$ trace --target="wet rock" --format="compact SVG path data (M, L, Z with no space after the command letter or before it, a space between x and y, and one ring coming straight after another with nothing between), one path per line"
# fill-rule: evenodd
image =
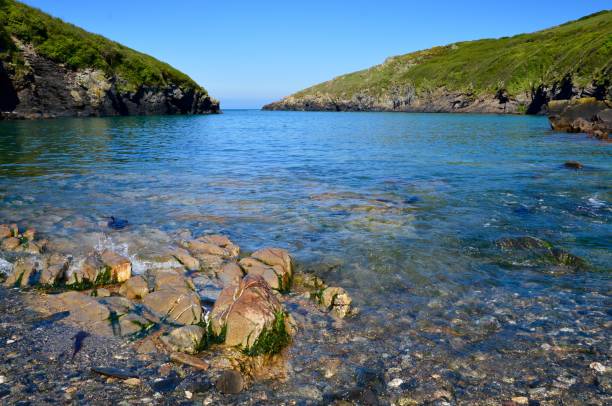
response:
M194 253L194 257L199 261L200 265L200 269L207 271L216 272L223 264L226 260L221 256L214 255L203 253Z
M244 382L242 376L239 372L232 370L226 370L219 375L215 381L215 386L219 392L227 394L237 394L242 391L244 386Z
M196 289L201 298L205 302L214 303L218 298L224 286L218 280L214 280L206 276L199 276L194 279L194 284L196 285Z
M574 161L568 161L564 163L564 167L568 169L571 169L578 170L583 168L583 166L580 162Z
M223 286L228 286L235 285L239 284L242 279L244 275L241 267L237 263L233 262L225 262L216 273L217 278L220 280Z
M283 279L289 280L292 276L293 269L292 268L292 261L291 257L287 251L283 249L277 248L264 248L253 253L251 257L256 259L262 262L267 265L274 267L279 267L282 271Z
M23 288L36 286L40 281L41 276L43 269L41 261L35 257L26 257L20 258L14 264L12 273L9 275L4 283L4 286L9 287L19 287Z
M96 373L106 376L115 378L124 379L122 380L133 378L138 378L137 374L131 371L123 369L111 367L92 367L91 370Z
M110 278L110 274L105 268L104 264L98 252L94 252L86 257L77 269L75 269L69 277L66 284L79 288L85 288L89 286L94 286L111 282Z
M291 274L287 270L287 269L280 265L269 265L253 257L241 259L239 264L246 274L260 276L269 284L271 288L282 292L288 290L290 287L290 282Z
M563 266L578 268L584 268L588 267L588 263L583 259L568 252L562 249L555 247L550 243L544 240L528 236L523 237L509 238L505 238L497 241L497 244L502 250L522 255L524 260Z
M167 335L161 337L162 342L173 351L182 352L189 354L195 354L200 350L201 344L204 338L205 331L202 327L193 325L185 326L173 330Z
M248 275L236 286L226 287L221 293L210 315L213 332L218 335L225 334L225 344L229 346L239 346L247 351L252 350L256 352L277 352L289 342L289 336L285 324L285 314L281 304L262 277L254 275ZM257 348L263 344L265 348Z
M200 373L195 373L187 376L181 383L179 389L181 389L190 392L194 394L204 393L209 392L213 385L209 378L205 376Z
M54 253L47 256L46 261L47 262L46 266L42 271L40 279L40 284L50 286L55 285L61 281L65 278L65 274L69 267L70 263L70 258L65 256L58 253Z
M202 319L202 309L199 296L193 291L186 288L179 288L169 287L149 293L143 300L143 304L150 310L159 317L168 319L179 324L187 325L199 323Z
M117 218L113 216L110 216L108 221L107 224L108 227L114 230L121 230L127 227L129 223L128 220L124 219Z
M154 290L171 289L169 288L178 289L184 289L195 290L195 286L191 278L185 276L182 272L171 269L159 269L148 272L150 276L153 280Z
M343 318L350 314L352 310L351 304L352 300L348 294L343 288L335 287L328 287L321 292L321 304L334 315L340 318Z
M142 299L149 293L149 289L147 281L141 276L135 276L128 279L120 288L119 293L129 299Z
M233 243L228 237L221 235L209 235L198 238L199 240L213 244L225 249L230 257L238 257L240 252L239 246Z
M162 393L168 393L174 391L181 382L181 379L175 371L171 371L167 376L163 378L159 378L154 381L151 386L154 391Z
M131 263L129 259L109 250L105 250L101 253L100 257L105 267L107 267L110 272L111 281L119 283L126 281L131 277L131 272L132 268Z
M229 256L229 252L222 248L217 245L199 240L191 240L186 243L185 246L191 254L205 254L223 257Z
M176 248L171 254L183 265L189 270L196 271L200 269L200 264L198 260L190 255L188 251L182 248Z

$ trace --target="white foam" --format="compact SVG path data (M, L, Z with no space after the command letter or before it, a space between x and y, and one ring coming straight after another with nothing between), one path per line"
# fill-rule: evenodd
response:
M0 258L0 273L7 275L12 272L13 264L2 258Z

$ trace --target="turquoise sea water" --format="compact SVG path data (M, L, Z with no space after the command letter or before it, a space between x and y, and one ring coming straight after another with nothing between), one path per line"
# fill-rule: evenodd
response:
M609 292L612 263L612 145L583 135L551 132L545 117L429 114L228 111L218 116L168 117L130 117L0 122L0 221L26 223L82 252L99 243L117 244L145 265L165 249L175 232L225 232L246 251L273 244L291 250L301 267L349 290L362 312L348 327L367 338L354 344L355 350L381 361L386 369L405 361L403 351L415 351L424 345L436 360L424 366L413 359L406 368L430 369L481 351L496 357L507 343L537 348L555 331L583 331L591 346L601 345L601 330L609 319ZM500 238L528 235L541 238L589 261L590 269L577 271L526 261L499 250L495 243ZM125 231L106 231L104 217L112 215L127 219L131 224ZM578 160L586 166L580 172L562 168L566 160ZM533 355L515 356L516 368L528 368ZM578 336L567 333L567 339L577 346ZM465 341L459 351L454 337ZM330 343L328 354L338 350ZM440 341L431 348L427 340ZM440 333L452 329L457 335Z

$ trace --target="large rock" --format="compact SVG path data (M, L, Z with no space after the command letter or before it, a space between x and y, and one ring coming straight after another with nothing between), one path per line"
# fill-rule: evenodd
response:
M221 235L209 235L203 236L198 238L198 240L216 245L226 250L228 255L231 257L238 257L240 252L239 246L233 243L228 237Z
M113 335L111 320L111 311L105 305L98 302L95 298L80 292L71 291L60 294L56 297L63 303L63 309L69 311L68 319L76 323L90 331L103 335Z
M192 256L190 254L188 251L182 248L177 248L171 253L175 258L189 270L196 271L200 269L200 264L198 260Z
M237 263L233 262L226 262L217 270L216 275L219 280L224 287L232 285L236 285L240 283L244 275L241 267Z
M557 131L574 132L584 132L606 140L612 131L612 103L608 101L601 101L591 97L572 100L552 101L548 103L549 114L549 118L552 128Z
M147 281L142 276L138 275L130 278L120 287L119 293L129 299L142 299L149 293L149 289Z
M103 263L108 269L110 272L111 280L114 282L120 283L128 280L131 276L131 272L132 268L131 263L129 259L109 250L104 250L100 256Z
M43 264L41 260L35 257L25 257L23 258L19 258L14 264L12 273L7 278L4 284L7 287L16 287L18 286L23 288L38 285L43 268Z
M157 270L150 273L154 279L155 290L144 297L143 304L156 315L162 319L166 318L173 322L186 325L199 323L202 319L202 310L200 298L193 290L194 285L190 278L184 276L173 270Z
M282 292L289 290L292 276L292 261L287 251L279 248L267 248L254 252L250 257L240 260L240 265L246 274L261 276L274 289Z
M290 341L285 324L287 316L281 304L266 282L262 277L254 275L248 275L236 286L229 286L222 291L210 315L211 325L215 334L220 335L225 334L225 344L229 346L238 346L245 350L257 353L276 352Z
M205 333L205 331L202 327L194 325L190 325L188 326L184 326L173 330L167 335L161 337L162 342L173 351L182 352L190 354L196 354L201 348Z
M65 272L68 270L70 262L70 258L67 257L58 253L54 253L47 256L46 261L46 267L42 271L39 283L43 285L47 285L51 286L57 284L63 280L65 276Z

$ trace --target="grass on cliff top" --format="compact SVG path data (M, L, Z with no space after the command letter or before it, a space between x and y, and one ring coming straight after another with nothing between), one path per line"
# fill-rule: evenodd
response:
M462 42L389 58L383 64L364 70L344 75L293 94L296 98L311 95L328 95L334 98L349 99L358 93L376 96L393 93L394 89L405 94L407 86L419 94L429 92L442 87L455 91L491 94L501 89L506 89L511 96L528 92L542 84L555 84L570 74L575 84L587 85L594 79L600 82L611 82L612 68L612 11L602 11L562 25L530 34L522 34L510 37Z
M172 83L184 89L191 88L206 92L188 76L165 63L145 54L138 52L99 35L93 34L36 9L13 0L0 0L0 60L12 62L17 71L24 68L23 61L11 37L16 37L22 42L32 44L38 53L54 61L65 64L73 69L82 68L95 68L104 71L108 76L116 75L126 82L119 85L121 90L134 91L141 85L152 86L164 86Z

